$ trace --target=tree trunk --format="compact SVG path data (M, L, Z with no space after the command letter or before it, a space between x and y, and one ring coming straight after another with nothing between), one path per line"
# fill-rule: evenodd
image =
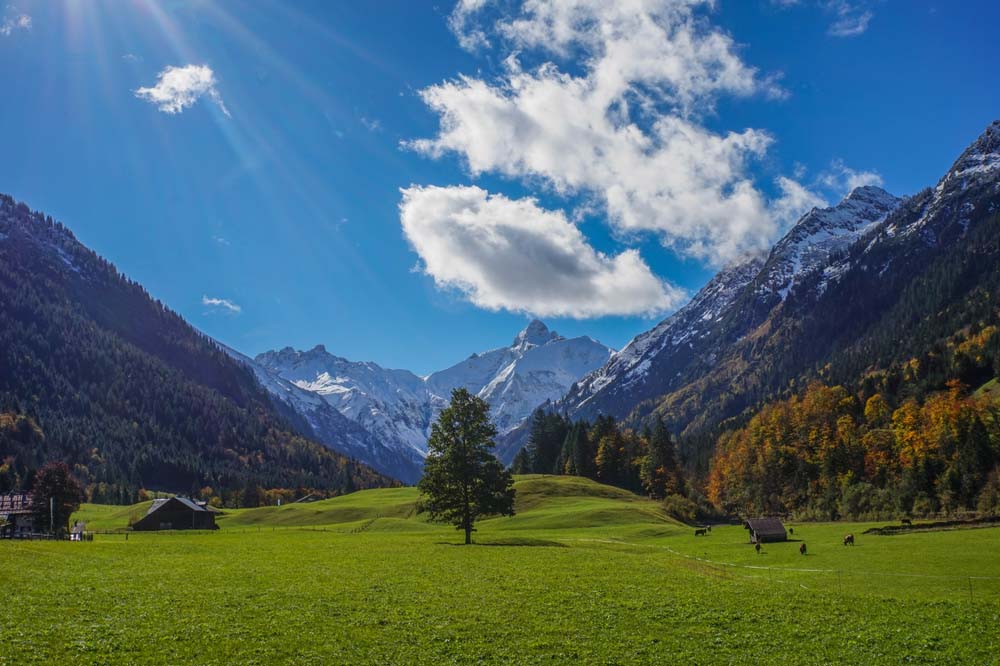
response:
M471 539L472 528L471 524L465 524L465 544L468 545L472 544Z

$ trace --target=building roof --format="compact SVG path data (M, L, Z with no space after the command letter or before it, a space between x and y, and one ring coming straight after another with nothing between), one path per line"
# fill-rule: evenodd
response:
M15 514L27 514L32 513L32 497L31 493L9 493L0 495L0 516L7 516Z
M773 517L764 517L760 518L747 519L747 524L754 533L760 536L778 536L782 537L786 536L786 531L780 519Z
M148 510L146 515L149 515L156 511L169 502L175 500L179 502L185 507L193 511L202 512L207 510L189 498L180 497L174 496L176 497L158 499L154 500L152 504Z

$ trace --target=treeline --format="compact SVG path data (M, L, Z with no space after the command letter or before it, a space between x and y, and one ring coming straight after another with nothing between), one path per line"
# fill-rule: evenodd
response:
M671 498L681 506L680 498L688 498L689 490L683 469L678 459L675 443L661 420L639 431L624 428L611 416L600 416L592 424L585 421L572 422L558 413L537 410L532 417L528 444L513 458L512 471L516 474L540 473L582 476L656 499Z
M977 397L968 387L981 387L1000 373L1000 327L976 323L930 345L922 355L879 371L870 371L849 387L813 382L799 395L766 405L745 424L719 436L707 484L707 495L717 507L736 513L792 513L816 519L881 517L975 510L989 514L1000 510L998 468L1000 461L1000 403L995 392L983 389ZM995 310L985 319L996 321Z
M991 514L1000 510L1000 481L996 465L1000 459L1000 407L991 399L974 397L956 380L947 389L920 400L876 393L864 401L841 386L810 385L801 396L767 405L743 428L726 433L719 439L707 485L708 498L720 508L737 514L790 513L805 519L878 518L899 515L919 516L973 510Z
M115 267L78 243L66 228L0 195L0 359L0 469L0 488L25 487L41 465L54 460L65 461L86 489L90 501L106 503L133 503L143 489L193 494L204 486L213 488L216 496L242 496L248 487L267 489L313 489L329 494L395 484L369 468L298 434L307 430L288 421L246 369L172 311L150 298L140 285L120 275Z

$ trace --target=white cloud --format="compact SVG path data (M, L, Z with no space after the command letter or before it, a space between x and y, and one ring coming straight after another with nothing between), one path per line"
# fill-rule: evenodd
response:
M13 15L6 15L0 23L0 36L9 36L18 30L29 30L32 26L32 17L24 13Z
M625 3L600 0L527 0L515 15L499 19L491 29L508 47L505 70L496 82L466 75L421 90L423 101L440 116L440 131L434 137L404 144L434 158L452 152L464 159L473 177L490 172L545 186L560 195L592 197L621 238L640 231L656 233L666 247L718 265L743 253L769 247L794 203L795 187L780 188L778 198L770 199L755 186L749 168L752 161L764 155L774 139L766 132L750 128L728 132L709 131L698 119L700 113L710 113L718 95L781 95L773 82L742 62L732 39L694 14L699 0L634 0ZM533 52L583 65L579 73L567 73L552 61L526 70L520 60ZM476 30L473 8L463 7L461 30Z
M828 34L837 37L851 37L860 35L866 31L873 16L872 12L859 3L846 0L833 0L827 4L827 9L834 14L835 19L828 29Z
M881 175L874 171L858 171L846 166L842 160L836 159L831 164L829 169L820 175L820 182L825 186L842 195L848 194L858 187L873 185L881 187L884 183Z
M791 178L779 177L776 184L782 195L772 205L772 213L782 228L788 227L813 208L827 206L827 201L823 198Z
M231 245L230 241L226 238L219 235L215 235L211 238L218 244L224 246L229 246Z
M473 51L490 46L490 42L483 30L473 26L474 15L485 6L487 0L458 0L448 22L450 27L458 39L461 47L468 51Z
M156 86L139 88L135 93L136 97L146 100L156 105L159 110L171 114L176 114L191 106L205 94L209 97L228 118L230 115L216 87L217 81L213 71L206 65L188 65L181 67L169 66L159 73Z
M361 124L370 132L379 132L381 129L381 124L379 120L366 117L367 116L362 116L360 119Z
M207 295L203 295L202 300L202 304L212 309L212 311L221 312L228 314L239 314L242 310L241 306L228 299L212 297L208 297Z
M607 315L631 315L652 314L676 307L686 297L683 291L658 279L634 249L612 256L596 251L562 211L544 210L534 199L511 199L474 186L430 187L412 186L402 190L400 213L404 233L422 261L422 268L439 287L457 289L474 304L485 309L524 312L540 316L597 317Z

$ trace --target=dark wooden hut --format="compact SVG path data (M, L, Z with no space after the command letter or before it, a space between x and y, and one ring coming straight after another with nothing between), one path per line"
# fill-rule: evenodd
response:
M158 499L154 501L144 517L132 525L132 529L136 531L146 531L193 529L207 530L218 529L215 520L216 512L209 510L190 499L181 497L174 497L167 499Z
M37 527L37 518L32 508L32 495L28 493L10 493L0 495L0 538L25 538L39 531Z
M773 517L746 519L745 526L749 531L751 543L759 543L787 541L787 532L780 519Z

